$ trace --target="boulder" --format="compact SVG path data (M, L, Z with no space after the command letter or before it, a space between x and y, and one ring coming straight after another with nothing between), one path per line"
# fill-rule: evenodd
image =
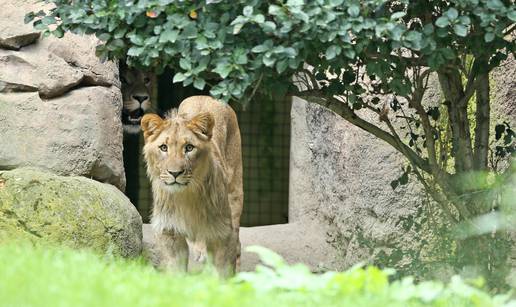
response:
M5 146L0 146L0 169L11 169L24 166L35 166L50 170L61 175L81 175L112 184L123 190L125 186L125 179L122 160L122 148L121 144L122 132L118 110L121 104L119 92L109 88L98 86L77 89L55 99L42 100L36 92L0 94L0 121L2 125L0 132L0 139Z
M2 126L0 133L0 142L9 146L0 146L0 170L11 169L23 166L35 166L50 170L60 175L80 175L113 184L121 190L125 190L125 175L122 158L122 128L120 117L122 106L117 64L112 62L103 62L94 55L98 40L93 36L82 36L68 33L61 39L51 37L28 39L34 31L31 24L24 24L24 14L42 9L46 5L28 0L4 0L0 14L0 43L0 64L0 119Z
M140 255L142 247L142 222L141 217L125 195L111 185L102 183L82 177L65 177L32 168L21 168L16 170L0 172L0 240L27 239L35 242L42 241L65 245L75 248L87 248L100 252L128 257L132 257Z
M37 31L29 24L25 24L23 22L25 14L29 12L26 8L31 7L35 10L37 10L42 6L38 4L34 4L34 1L22 0L16 1L2 1L2 8L0 11L0 48L15 50L18 50L23 47L36 42L41 34Z
M332 112L319 106L294 97L292 105L292 118L289 217L289 222L305 224L317 222L327 230L325 240L333 246L334 251L328 251L327 255L337 252L341 258L340 267L332 267L336 269L347 268L361 262L396 268L401 273L420 273L422 262L436 256L431 253L435 247L436 234L429 223L423 223L430 213L426 210L427 200L420 186L412 180L408 185L392 189L390 182L401 175L402 167L406 165L404 158L387 144L350 124ZM437 221L440 213L433 213Z
M48 98L56 97L79 85L84 77L83 73L79 70L71 66L61 58L56 55L37 45L25 48L22 52L16 51L0 50L0 83L4 83L4 88L3 92L13 92L36 91L43 97Z

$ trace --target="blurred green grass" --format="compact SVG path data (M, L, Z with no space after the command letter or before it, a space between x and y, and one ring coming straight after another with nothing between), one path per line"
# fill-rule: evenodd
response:
M313 274L303 265L289 266L278 256L263 248L255 247L254 251L259 253L266 266L259 267L256 272L242 273L230 280L221 280L212 274L180 275L158 271L140 259L131 260L102 256L86 251L78 251L60 247L11 242L0 246L0 306L268 306L467 306L516 306L516 302L509 303L506 296L492 296L456 277L448 286L438 282L424 282L416 285L410 278L389 283L388 279L389 271L383 271L373 267L365 268L355 268L345 272L329 272L322 274Z

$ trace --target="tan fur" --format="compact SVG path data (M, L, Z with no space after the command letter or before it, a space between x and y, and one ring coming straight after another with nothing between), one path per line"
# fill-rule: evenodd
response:
M146 114L141 121L145 140L144 152L148 175L152 183L154 200L152 222L164 261L163 265L173 269L186 270L188 255L187 239L193 242L205 242L208 254L221 274L227 276L234 273L240 255L239 226L243 203L241 147L240 134L235 113L229 106L206 96L196 96L183 100L177 112L171 112L164 120L154 114ZM188 152L189 145L193 146L192 151Z

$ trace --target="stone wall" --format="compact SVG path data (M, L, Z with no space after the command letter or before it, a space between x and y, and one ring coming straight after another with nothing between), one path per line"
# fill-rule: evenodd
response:
M122 159L122 130L120 120L120 114L122 105L117 65L110 62L102 63L95 55L96 38L89 36L66 35L62 40L52 37L43 38L29 25L24 24L24 16L27 12L40 9L40 5L28 0L8 0L3 2L0 14L0 128L0 169L12 169L24 166L34 166L50 170L61 175L80 175L113 184L122 190L126 187Z
M391 181L399 177L407 163L404 157L383 141L352 125L332 112L294 96L292 106L289 221L298 224L319 225L322 240L326 240L335 249L326 253L332 257L341 257L341 261L335 263L347 268L359 262L373 263L381 266L396 267L400 272L415 273L428 273L437 277L446 277L450 272L440 257L450 249L449 243L438 240L440 231L444 228L443 219L414 178L406 185L393 190L390 185ZM493 106L493 121L507 120L516 125L516 62L511 58L494 71L491 78ZM425 96L426 104L437 105L442 102L437 78L431 78L430 87ZM374 121L377 116L364 113L362 116Z
M292 108L292 125L290 203L289 219L296 223L312 223L319 220L320 226L326 228L326 239L333 247L341 258L341 269L363 261L383 266L396 267L400 270L414 271L420 266L423 259L432 257L430 250L433 234L423 222L426 216L424 209L428 202L417 183L413 182L393 190L390 185L391 181L399 177L405 164L404 158L387 144L350 124L335 114L319 106L294 97Z

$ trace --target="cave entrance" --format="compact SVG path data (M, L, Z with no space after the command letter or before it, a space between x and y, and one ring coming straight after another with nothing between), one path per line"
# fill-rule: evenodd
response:
M241 226L253 226L288 223L290 131L290 119L291 99L286 97L279 98L255 97L245 111L240 104L230 103L237 114L242 141L244 196L244 208L241 220ZM141 214L145 223L149 221L152 204L152 194L141 152L144 137L140 136L124 139L124 162L126 170L127 186L126 193ZM154 94L154 111L161 115L172 108L176 108L183 99L195 95L209 95L208 90L200 91L190 86L185 88L180 84L172 84L173 72L165 71L157 80Z

